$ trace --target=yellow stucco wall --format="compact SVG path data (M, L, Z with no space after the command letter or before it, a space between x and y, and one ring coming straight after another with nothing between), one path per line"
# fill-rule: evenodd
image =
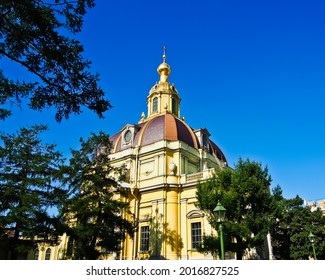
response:
M198 253L196 249L192 248L192 240L191 223L201 222L201 234L211 234L213 230L208 222L207 218L195 205L196 184L198 180L204 180L212 176L215 170L223 168L222 164L214 158L209 158L210 162L215 168L200 171L201 152L179 141L172 142L161 141L151 145L122 151L113 155L112 165L121 166L127 159L130 172L130 193L137 193L130 196L130 209L139 222L137 231L133 240L128 237L123 246L122 259L160 258L167 259L211 259L211 256ZM141 229L145 226L150 226L151 234L163 236L162 240L158 237L158 244L152 243L148 252L141 251Z

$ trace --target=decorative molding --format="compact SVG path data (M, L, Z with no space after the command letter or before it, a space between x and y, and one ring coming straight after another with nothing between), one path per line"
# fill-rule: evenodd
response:
M155 200L153 200L151 201L153 205L156 204L160 204L164 203L165 199L163 198Z
M187 203L188 199L189 198L182 198L180 201L181 204Z
M198 180L203 178L203 174L201 171L200 173L196 173L192 174L186 176L187 181L191 181Z
M204 212L200 210L194 209L196 210L191 210L191 211L187 213L186 217L188 218L186 219L202 218L205 216Z
M150 217L144 217L146 218L139 219L139 221L137 222L142 223L151 222L152 218Z

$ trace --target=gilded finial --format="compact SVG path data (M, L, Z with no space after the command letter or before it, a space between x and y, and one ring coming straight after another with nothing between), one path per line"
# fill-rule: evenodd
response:
M159 65L157 70L159 75L160 75L160 79L159 83L164 82L164 83L168 81L168 77L171 71L170 72L170 67L166 62L166 48L164 45L163 50L163 62Z

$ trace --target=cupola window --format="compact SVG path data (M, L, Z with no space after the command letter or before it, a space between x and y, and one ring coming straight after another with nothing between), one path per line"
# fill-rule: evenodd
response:
M157 113L158 111L158 99L156 96L153 100L153 106L152 111L153 113Z
M175 98L172 98L171 102L172 100L172 113L176 115L177 115L178 111L177 113L177 102Z

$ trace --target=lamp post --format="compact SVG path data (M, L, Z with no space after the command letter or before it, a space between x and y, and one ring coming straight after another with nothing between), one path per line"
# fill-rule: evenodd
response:
M217 222L219 225L219 234L221 250L221 259L225 261L224 245L222 227L222 223L223 223L225 219L226 209L221 205L219 201L218 201L217 205L213 211L214 211Z
M317 260L316 256L315 247L314 242L315 244L315 237L312 233L311 231L308 236L308 238L311 244L313 249L314 259L315 260Z

